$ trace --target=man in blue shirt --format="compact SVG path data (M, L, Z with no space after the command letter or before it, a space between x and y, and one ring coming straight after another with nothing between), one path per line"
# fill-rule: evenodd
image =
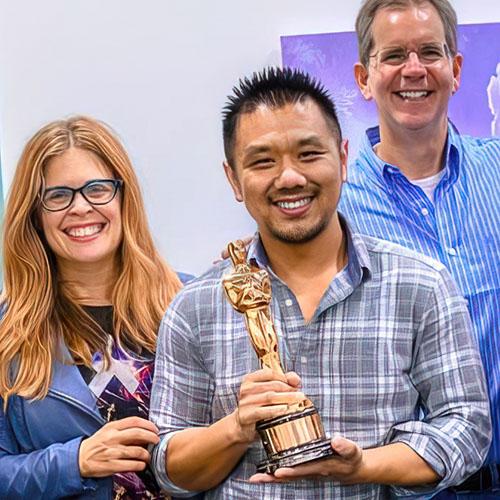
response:
M499 193L500 140L463 137L447 119L448 99L458 90L463 58L457 51L456 31L458 19L448 0L421 1L365 0L356 20L360 60L355 66L355 77L364 97L376 101L379 117L379 126L368 130L359 156L349 170L339 208L358 231L395 242L440 260L450 271L468 302L488 381L493 427L493 442L483 468L449 496L464 495L481 498L498 498L500 491L500 285Z

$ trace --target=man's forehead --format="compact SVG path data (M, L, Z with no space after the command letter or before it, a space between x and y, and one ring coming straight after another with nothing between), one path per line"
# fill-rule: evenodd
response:
M326 116L317 103L312 98L307 98L278 106L261 103L250 111L244 112L238 117L238 121L236 129L236 141L242 136L255 135L262 132L281 131L285 129L304 127L315 130L322 125L322 122L326 123Z
M305 113L310 112L314 112L315 110L319 110L319 107L312 97L304 96L280 104L264 102L261 102L247 111L242 113L241 116L252 116L257 118L262 117L267 118L272 115L279 115L288 112Z
M308 146L321 147L325 147L325 137L319 135L312 131L301 129L298 130L292 130L286 134L286 136L277 132L272 132L264 136L255 138L254 140L241 145L242 149L241 153L246 156L256 155L269 152L276 148L280 148L286 145L299 148Z
M372 27L372 38L375 45L381 40L388 41L393 37L400 38L398 37L411 38L419 38L420 35L426 37L432 36L433 39L439 39L444 38L444 25L437 9L429 2L421 2L423 3L411 4L404 6L392 6L384 7L376 11Z
M247 149L250 145L254 145L256 149L274 141L278 137L286 134L289 139L298 142L311 142L314 137L318 138L323 135L332 135L331 127L329 126L322 110L312 99L306 101L290 103L280 107L261 104L252 111L240 115L236 129L235 137L237 146Z

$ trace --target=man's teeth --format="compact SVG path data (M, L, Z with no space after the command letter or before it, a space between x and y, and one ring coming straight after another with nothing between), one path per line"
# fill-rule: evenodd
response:
M402 91L404 92L399 92L399 94L402 98L407 99L416 99L420 98L425 97L428 95L428 91Z
M91 236L101 231L103 226L102 224L98 224L96 225L88 226L69 229L67 232L70 236L77 237Z
M289 209L294 209L307 205L311 200L310 196L309 197L294 201L278 201L277 204L280 208Z

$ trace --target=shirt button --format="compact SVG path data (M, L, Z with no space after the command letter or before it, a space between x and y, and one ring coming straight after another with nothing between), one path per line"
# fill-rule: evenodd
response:
M447 249L448 254L451 256L456 256L457 254L457 252L455 248L454 248L451 247Z
M301 356L300 361L301 359L301 363L306 364L307 364L308 360L309 359L305 356Z
M290 299L286 299L285 301L285 305L289 307L293 305L293 301Z
M426 208L422 208L421 213L424 217L425 216L429 215L429 210Z

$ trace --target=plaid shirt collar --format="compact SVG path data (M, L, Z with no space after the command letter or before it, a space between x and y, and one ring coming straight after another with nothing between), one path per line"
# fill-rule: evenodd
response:
M339 213L339 217L343 232L347 240L348 263L345 269L353 289L357 288L360 284L371 277L371 267L370 257L363 239L353 232L345 218ZM256 232L248 250L248 260L254 260L259 267L266 269L273 278L281 281L279 277L274 273L270 265L269 260L260 236L258 232Z

